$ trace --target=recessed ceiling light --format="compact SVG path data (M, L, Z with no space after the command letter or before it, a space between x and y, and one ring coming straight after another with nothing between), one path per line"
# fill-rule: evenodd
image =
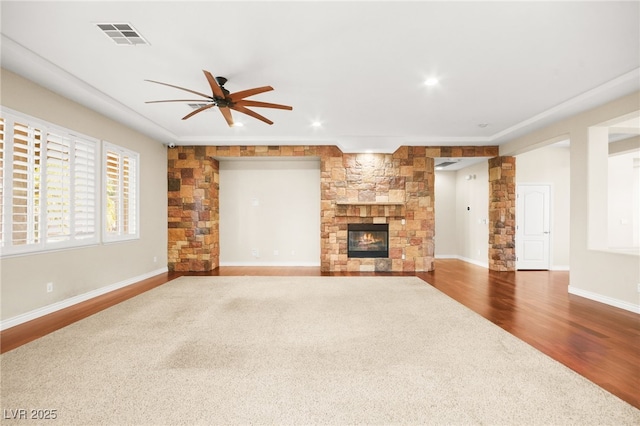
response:
M322 123L319 121L313 121L311 124L311 126L317 128L322 127Z
M242 127L245 125L241 122L234 122L232 126L233 127Z
M432 77L425 80L424 84L427 86L433 86L438 84L439 82L440 81L436 78Z
M482 128L486 128L488 125L488 123L481 123L477 125L479 126L478 127Z

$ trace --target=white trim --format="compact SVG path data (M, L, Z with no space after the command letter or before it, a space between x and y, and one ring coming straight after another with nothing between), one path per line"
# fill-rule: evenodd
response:
M568 265L553 265L550 270L553 271L570 271L570 266Z
M584 290L572 286L568 286L568 293L612 306L632 312L640 314L640 305L627 302L606 296L596 293Z
M241 262L220 262L219 266L224 267L224 266L241 267L301 267L318 267L322 265L318 262L265 262L243 261Z
M489 269L489 265L488 262L484 262L460 256L459 259L465 262L473 264L484 268Z
M484 268L487 269L489 268L488 262L484 262L476 260L462 256L456 255L436 255L435 258L438 259L455 259L463 261L467 263L470 263Z
M160 274L167 272L169 268L165 267L134 277L82 294L54 303L8 319L0 321L0 330L4 330L66 308L83 302L133 284Z

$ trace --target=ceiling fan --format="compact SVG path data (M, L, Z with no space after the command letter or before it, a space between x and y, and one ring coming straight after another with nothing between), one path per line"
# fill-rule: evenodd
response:
M206 94L178 86L153 80L144 80L146 81L179 89L205 98L206 104L196 109L182 118L183 121L198 113L214 107L218 107L229 126L232 127L234 123L231 113L231 109L245 114L271 125L274 123L265 117L247 108L252 107L273 108L287 110L293 110L291 106L251 100L245 99L254 95L274 90L271 86L265 86L231 93L223 87L227 80L225 77L214 77L209 71L203 70L212 92L211 96ZM202 99L180 99L176 100L166 100L148 101L145 103L182 102L192 102L203 103Z

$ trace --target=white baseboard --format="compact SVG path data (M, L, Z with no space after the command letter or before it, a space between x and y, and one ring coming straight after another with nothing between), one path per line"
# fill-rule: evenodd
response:
M459 259L465 262L469 263L488 269L489 267L488 262L484 262L478 261L473 259L460 256Z
M63 300L28 312L2 321L0 321L0 330L4 330L35 319L60 310L83 302L141 281L163 273L167 272L169 268L165 267L141 275L124 280L120 282L105 286L98 289Z
M551 269L549 270L554 271L570 271L570 266L568 265L552 265Z
M223 267L225 266L248 267L317 267L321 266L319 262L261 262L257 261L239 262L227 262L221 261L219 266Z
M568 289L569 294L572 294L602 303L622 309L632 312L640 314L640 305L630 303L606 296L596 293L576 288L576 287L569 286Z
M488 269L488 262L483 262L457 255L435 255L434 257L437 259L455 259L463 261L467 263L469 263Z

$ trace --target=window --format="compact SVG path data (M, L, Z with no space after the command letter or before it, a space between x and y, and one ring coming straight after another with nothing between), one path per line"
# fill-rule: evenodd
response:
M28 253L100 243L100 202L105 203L102 210L104 227L103 241L115 241L139 238L139 217L138 184L139 160L138 153L105 142L102 165L100 159L100 144L98 140L71 131L3 107L0 113L0 239L1 255L8 255ZM104 177L104 198L98 195L101 173Z
M104 142L104 192L105 196L104 209L104 241L116 241L139 238L138 215L139 211L138 202L138 165L139 161L138 154L121 147Z
M588 245L590 249L635 255L640 255L640 238L638 233L640 228L640 151L638 147L637 133L640 128L640 111L636 111L588 128L588 172L587 179L588 201Z

